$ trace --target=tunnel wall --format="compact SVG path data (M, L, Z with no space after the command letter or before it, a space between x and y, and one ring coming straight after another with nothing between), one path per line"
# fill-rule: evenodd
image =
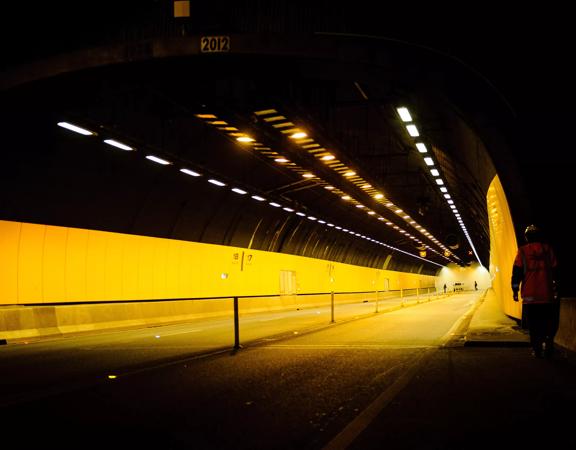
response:
M167 299L228 296L298 294L325 292L349 292L424 287L434 286L434 277L430 276L376 269L299 256L234 247L101 231L8 221L0 221L0 247L4 250L0 255L0 304L11 305L82 302Z
M517 242L512 219L505 192L498 176L495 176L487 192L487 201L490 230L490 271L493 287L502 309L508 315L518 319L522 318L521 303L513 301L511 285L512 268L517 251Z

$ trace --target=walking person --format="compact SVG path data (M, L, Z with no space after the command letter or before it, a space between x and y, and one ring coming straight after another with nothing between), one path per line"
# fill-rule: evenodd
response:
M528 323L531 344L534 356L539 358L543 356L551 357L553 353L554 336L558 328L559 310L559 305L556 282L556 273L557 261L554 252L550 246L543 242L543 237L540 229L534 225L529 225L524 232L527 243L519 248L513 265L512 282L513 298L516 303L519 299L517 293L520 289L524 316Z

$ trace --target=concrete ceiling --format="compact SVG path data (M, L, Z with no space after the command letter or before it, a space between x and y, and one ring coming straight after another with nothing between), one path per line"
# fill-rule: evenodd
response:
M114 17L105 29L69 25L77 40L63 29L52 30L54 39L40 42L32 37L46 31L46 22L32 21L37 32L23 36L21 50L8 52L0 80L5 103L3 131L15 146L26 132L22 123L34 123L42 132L27 134L20 156L6 155L19 170L6 169L2 191L16 194L4 197L3 217L229 244L345 260L375 266L383 262L379 255L396 254L399 269L433 271L438 267L401 252L418 255L418 248L428 244L426 259L438 264L489 261L489 234L484 194L496 172L502 179L518 223L530 220L531 204L526 200L525 173L519 170L515 114L509 102L493 84L461 60L430 48L393 39L339 32L339 15L321 14L326 4L294 9L285 2L249 2L243 7L198 7L189 19L173 19L170 2L143 2L137 10L93 10L97 18ZM62 119L92 128L101 136L131 144L138 151L128 154L102 148L101 139L83 139L55 126ZM469 234L468 239L414 143L425 143ZM240 199L204 183L210 177L294 210L290 212ZM221 35L230 37L230 52L207 54L200 51L200 37ZM409 136L395 108L407 105L420 131L422 142ZM308 133L310 143L294 141L276 125L290 122ZM141 207L123 216L127 203L163 204L162 195L176 200L172 208ZM170 175L143 158L152 152L173 162ZM217 119L256 139L256 144L241 145ZM312 223L297 211L354 232L343 238L325 224ZM202 173L203 177L187 180L186 196L182 194L181 166ZM50 197L29 201L41 189L39 179L53 186ZM35 160L38 178L25 177L25 165ZM88 161L97 169L70 176ZM205 212L198 216L183 213L191 204ZM192 222L203 223L195 232L174 231L190 227ZM334 155L339 167L321 159L327 153ZM357 179L347 179L342 168L355 170ZM43 141L50 142L51 155L41 150ZM317 238L327 233L334 236L329 243ZM69 156L80 150L81 158L70 161ZM70 188L76 182L87 195ZM267 239L261 229L275 230ZM49 168L50 179L38 174ZM366 22L367 31L373 31L374 23ZM291 163L275 162L282 155ZM127 182L129 194L113 194L125 189ZM453 255L442 256L447 245ZM433 238L420 232L422 225ZM335 248L319 253L318 247Z

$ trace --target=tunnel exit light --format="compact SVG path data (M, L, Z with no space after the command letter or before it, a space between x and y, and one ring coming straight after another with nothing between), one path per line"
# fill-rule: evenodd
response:
M102 141L107 144L126 151L131 151L135 149L127 145L112 139L105 139L107 140Z
M405 107L400 107L396 109L400 117L403 122L412 122L412 118L410 113L408 109Z
M70 123L68 122L58 122L57 125L61 127L80 134L85 135L95 135L96 133L78 126Z
M414 125L407 125L406 128L410 136L414 137L418 137L420 135L418 130L416 126Z
M179 171L182 172L191 176L197 177L201 176L201 174L191 170L189 169L183 168Z
M168 165L172 164L172 163L168 161L161 158L157 157L153 155L147 155L145 158L162 165Z
M416 143L416 147L420 153L426 153L429 151L424 143Z

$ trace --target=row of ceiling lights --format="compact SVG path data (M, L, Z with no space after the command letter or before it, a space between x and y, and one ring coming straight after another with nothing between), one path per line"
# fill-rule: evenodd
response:
M414 140L414 144L418 152L421 156L441 193L459 224L467 240L475 255L478 262L481 262L468 231L456 206L442 178L433 158L428 151L427 147L420 139L420 133L414 121L410 112L407 107L400 107L396 109L400 118L405 125L406 130L410 136Z
M442 267L442 265L437 263L405 251L362 234L334 224L316 217L283 205L256 194L252 195L246 190L239 187L231 187L230 189L237 194L242 195L251 195L251 198L259 202L267 202L272 208L280 208L288 213L293 213L309 220L360 238L424 261ZM97 136L96 132L90 130L71 123L62 121L64 122L58 122L58 126L86 136ZM104 139L103 142L109 145L124 151L136 151L134 147L114 139ZM145 158L151 161L164 166L173 165L173 162L155 155L146 155ZM201 177L204 175L198 171L183 167L178 171L193 177ZM219 187L226 187L227 183L221 181L215 178L208 178L206 182Z
M335 187L323 180L317 175L295 163L265 144L258 142L250 135L242 131L236 126L212 113L197 114L196 117L215 127L240 143L251 147L266 157L273 159L275 163L285 167L299 174L305 178L314 179L317 183L357 208L365 211L406 237L416 242L421 250L421 256L425 256L428 250L451 262L450 256L459 259L456 255L452 255L447 248L430 233L405 212L402 208L395 204L380 191L375 188L352 169L337 159L333 153L327 150L291 121L273 108L253 112L261 120L292 140L297 145L326 164L330 168L350 182L360 188L375 200L442 249L442 253L437 251L409 232L396 225L356 200L353 196Z

